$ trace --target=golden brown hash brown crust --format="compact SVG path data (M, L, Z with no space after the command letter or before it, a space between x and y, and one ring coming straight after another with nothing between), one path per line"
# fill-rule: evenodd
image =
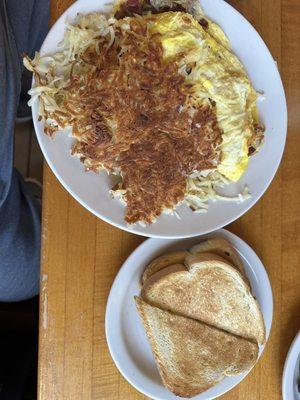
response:
M214 103L204 106L192 104L191 88L185 81L184 77L178 74L178 65L176 61L167 62L163 60L162 47L153 35L150 39L147 29L147 19L137 16L126 20L131 29L123 30L117 27L125 21L117 21L115 28L115 41L109 49L107 43L100 43L99 49L89 48L82 57L87 66L87 74L79 74L74 67L64 106L70 111L73 133L78 140L73 149L73 154L79 155L86 168L96 170L104 168L112 172L120 172L123 178L122 187L125 191L125 200L127 204L126 221L131 224L139 221L150 222L166 208L173 209L174 205L183 200L186 189L186 178L192 171L216 167L220 153L216 150L221 141L221 132L218 127Z

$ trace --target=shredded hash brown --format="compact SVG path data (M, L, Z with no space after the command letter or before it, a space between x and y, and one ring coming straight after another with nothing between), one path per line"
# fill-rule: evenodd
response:
M214 103L205 106L192 103L190 89L183 76L178 74L178 65L174 62L163 61L161 44L148 34L146 19L136 16L125 20L130 29L122 29L123 20L116 22L114 43L109 47L108 38L101 38L99 47L91 46L83 53L80 61L88 66L85 75L74 65L69 85L65 89L67 94L63 101L63 107L68 115L63 116L73 126L73 134L78 140L71 152L79 157L87 169L96 171L104 168L109 172L121 174L122 181L118 188L124 190L124 199L127 205L125 220L130 224L139 221L151 223L164 209L173 209L175 205L182 201L186 192L187 176L194 171L215 168L220 155L217 150L221 140L221 132L218 128ZM61 119L57 114L55 118Z
M177 205L182 202L196 212L206 212L209 201L221 200L242 202L250 197L247 185L240 194L231 197L220 193L218 189L224 187L232 181L220 172L224 156L222 147L223 143L224 128L220 129L220 108L209 94L195 91L192 83L195 63L187 63L184 54L179 53L168 62L164 56L160 34L147 29L148 24L155 23L157 14L172 10L186 12L185 23L191 23L191 14L204 30L208 30L212 22L205 19L198 1L188 0L129 0L119 3L114 15L106 16L100 13L78 14L72 23L66 22L66 30L57 52L42 56L37 52L32 60L26 55L23 60L26 68L34 73L35 84L29 92L31 96L30 105L38 99L38 119L43 121L45 133L51 136L57 131L72 128L72 136L77 139L71 153L80 159L86 170L99 171L104 169L110 174L118 176L120 182L110 189L113 197L118 198L127 206L125 220L129 223L151 223L163 212L174 212ZM248 156L257 152L263 142L264 126L257 119L247 139ZM233 166L238 167L240 161L233 146ZM244 124L236 119L235 111L224 119Z

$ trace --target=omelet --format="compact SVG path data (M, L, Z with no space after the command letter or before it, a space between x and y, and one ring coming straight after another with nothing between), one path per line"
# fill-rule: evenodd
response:
M254 134L255 125L259 122L256 104L257 94L251 84L244 67L235 55L230 51L230 42L220 27L205 17L203 27L192 15L182 12L164 12L160 14L151 15L148 25L150 34L155 35L156 39L160 41L163 48L163 57L167 60L176 60L179 64L179 72L185 75L186 79L193 87L194 100L202 103L208 101L216 103L217 121L222 130L221 161L218 166L218 171L228 179L234 182L238 181L245 171L249 160L248 152L250 139Z

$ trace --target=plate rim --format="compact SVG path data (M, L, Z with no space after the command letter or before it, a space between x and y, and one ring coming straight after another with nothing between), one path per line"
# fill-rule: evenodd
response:
M286 357L283 371L282 380L282 392L283 400L291 400L294 398L293 387L293 382L295 369L298 358L300 359L300 329L299 329L290 346ZM297 349L299 352L296 354ZM289 374L292 373L292 376Z
M119 372L125 378L128 383L141 393L155 400L164 400L164 399L157 397L143 389L130 379L123 368L122 364L116 354L115 349L112 343L110 329L110 310L115 303L113 298L118 282L126 273L127 269L131 264L136 254L142 251L144 247L147 247L159 239L155 238L148 238L134 249L125 260L116 275L113 282L107 299L105 315L105 336L110 355ZM266 316L263 314L266 331L266 341L260 348L258 359L252 368L244 374L240 374L241 380L229 388L212 397L207 397L207 400L216 398L228 392L241 383L257 364L265 349L268 342L272 327L273 319L274 305L272 288L268 274L261 260L256 253L243 239L231 232L225 229L220 229L208 234L198 235L200 241L208 236L220 233L226 235L229 241L232 239L241 245L254 257L259 261L261 269L260 272L264 277L265 293L265 298L268 299L269 314L267 318L270 318L270 324L269 329L266 325ZM173 242L179 242L183 239L177 238L170 241L170 245ZM239 246L233 246L239 251ZM197 396L194 396L195 400L197 400ZM193 238L184 238L188 240ZM249 263L248 259L245 257L248 263ZM162 382L159 383L163 386Z
M245 207L233 216L224 218L223 221L211 227L198 232L194 232L183 234L173 234L150 232L146 230L139 230L139 226L134 225L130 226L113 220L98 211L84 201L66 182L62 174L59 173L55 165L51 160L49 155L42 141L42 134L38 125L37 117L35 119L35 112L37 101L33 104L32 111L32 117L36 136L44 157L48 165L55 176L68 193L82 206L98 218L113 226L130 233L145 237L149 237L161 239L181 239L194 237L207 234L220 229L238 219L247 212L258 202L268 189L276 174L280 165L282 159L286 144L287 131L288 121L287 102L284 88L280 73L277 67L279 81L278 82L283 95L284 104L283 105L283 115L282 119L284 128L284 134L282 147L278 153L278 158L275 163L269 178L263 190L254 198L245 203ZM274 60L271 53L263 39L252 24L236 9L224 0L214 0L225 7L229 7L232 12L241 18L244 24L248 25L250 29L254 32L268 54ZM77 8L79 3L83 3L85 0L78 0L63 12L64 13L58 18L49 31L40 50L42 53L46 39L56 27L63 22L70 11ZM103 7L106 7L104 2ZM35 83L33 78L32 83Z

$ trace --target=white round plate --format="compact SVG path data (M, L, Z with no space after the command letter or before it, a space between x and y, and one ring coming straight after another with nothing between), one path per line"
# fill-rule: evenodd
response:
M112 357L121 374L138 390L153 399L162 400L174 400L179 399L166 389L163 385L143 327L136 309L133 296L140 294L140 278L147 264L156 257L170 251L188 249L193 245L209 237L220 236L225 238L232 243L239 253L244 263L246 274L249 278L254 295L257 299L263 314L266 328L266 338L268 339L272 322L273 308L273 303L271 287L267 274L259 258L249 246L234 234L223 229L211 234L183 240L149 239L142 243L130 256L125 262L117 275L110 292L107 305L105 323L107 343ZM194 398L198 400L212 399L221 395L231 389L244 379L247 373L232 377L226 377L214 387ZM260 356L264 348L260 347Z
M151 237L172 238L179 238L190 237L210 232L225 226L245 213L260 198L271 182L280 163L285 143L287 120L286 102L282 84L276 64L263 41L255 30L247 20L223 0L200 0L205 14L221 26L231 41L233 50L243 63L256 90L264 93L266 99L258 104L262 122L266 125L265 143L259 153L251 158L247 171L239 182L227 188L226 192L230 195L238 193L248 184L252 197L242 203L218 201L210 204L207 214L195 214L186 206L177 207L181 220L174 215L163 215L158 218L157 222L149 226L143 227L138 224L133 226L127 226L124 220L124 207L117 199L112 200L109 194L109 190L112 186L110 179L104 172L99 175L92 172L85 173L83 166L78 159L71 156L70 149L74 140L63 133L56 134L54 140L45 135L43 131L43 123L38 121L38 100L33 106L33 119L39 143L47 162L61 183L77 201L97 216L117 227L137 234ZM93 11L100 11L104 12L108 10L107 0L78 0L60 17L47 36L41 50L43 55L57 50L57 44L62 39L66 20L72 20L78 12L85 13Z
M300 379L300 331L299 331L292 344L288 353L285 364L283 373L282 390L283 400L300 400L300 394L297 387Z

